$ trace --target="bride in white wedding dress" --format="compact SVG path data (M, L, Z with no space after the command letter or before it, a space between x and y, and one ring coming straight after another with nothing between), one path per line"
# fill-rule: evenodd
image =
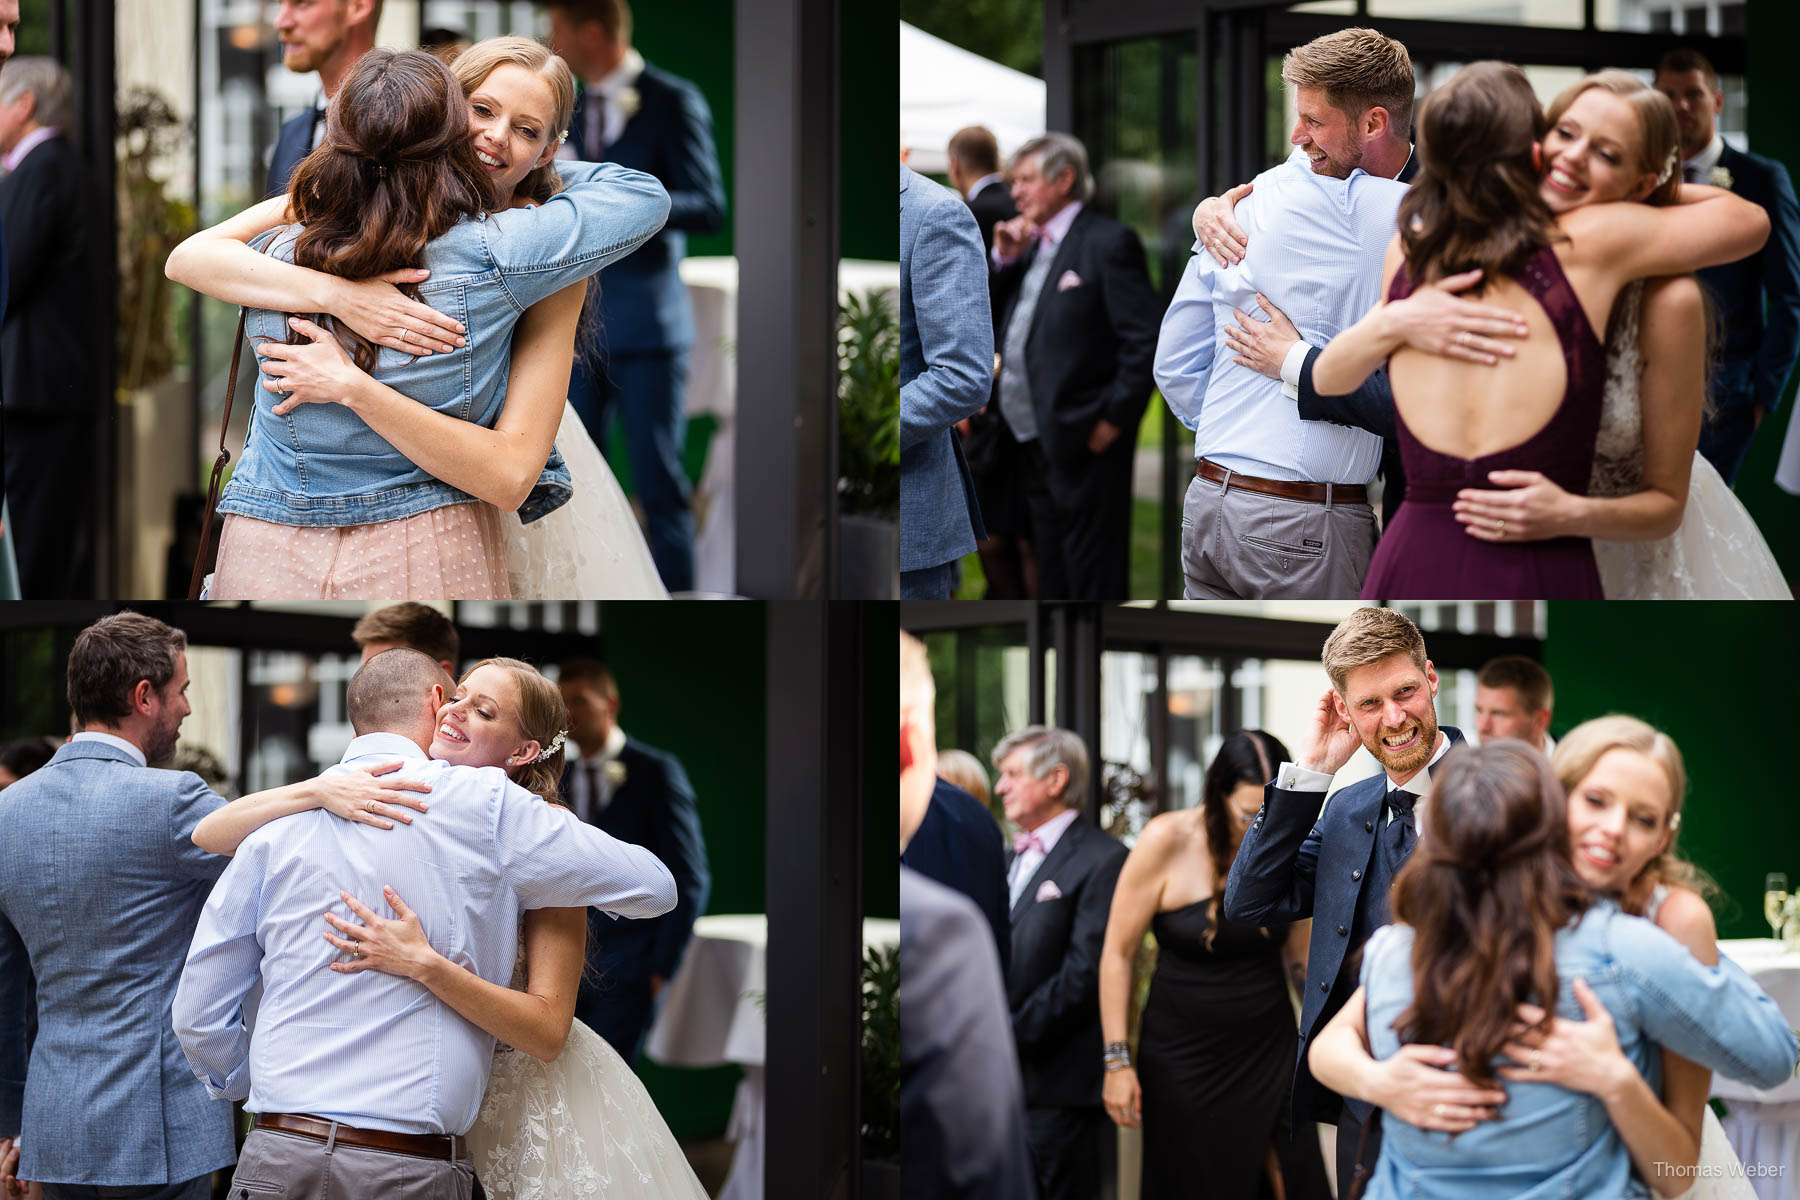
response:
M1620 294L1606 338L1607 376L1589 495L1574 497L1535 472L1506 472L1492 482L1510 490L1468 490L1454 506L1470 537L1514 541L1573 535L1590 536L1607 599L1788 599L1792 594L1752 517L1696 448L1705 396L1706 308L1697 282L1689 275L1632 284ZM1553 212L1626 198L1652 203L1681 203L1675 118L1666 99L1628 73L1609 71L1584 78L1557 97L1547 112L1542 195Z
M582 335L587 281L540 300L524 312L513 332L505 404L492 430L416 403L359 369L323 329L280 351L284 400L271 411L278 417L302 403L346 403L353 393L363 394L362 418L423 472L497 508L510 596L525 600L668 598L633 512L611 470L565 398L577 341ZM401 292L422 280L425 273L405 270L369 280L347 280L245 251L242 244L290 220L286 197L276 197L191 239L182 281L204 293L297 313L321 312L384 348L410 356L459 352L460 323ZM470 46L450 67L469 101L470 137L494 187L497 210L547 202L563 186L553 161L574 107L574 80L565 62L531 39L503 35ZM545 468L554 448L568 464L566 480Z
M418 918L390 888L382 899L397 917L382 918L358 899L349 904L362 926L328 918L361 953L357 959L332 967L345 973L371 968L416 979L463 1017L498 1039L486 1096L468 1141L475 1172L491 1200L550 1200L602 1196L609 1200L707 1200L704 1191L642 1083L611 1045L572 1015L584 961L586 909L536 909L525 914L512 987L501 987L444 958L427 942ZM517 783L550 802L556 800L567 714L558 688L526 663L510 659L488 659L468 672L440 714L431 757L464 765L502 767Z

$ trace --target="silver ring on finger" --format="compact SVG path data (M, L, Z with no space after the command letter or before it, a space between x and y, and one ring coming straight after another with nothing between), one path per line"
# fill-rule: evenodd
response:
M1433 1114L1440 1118L1444 1118L1448 1116L1450 1111L1450 1105L1443 1103L1438 1103L1433 1106Z
M1530 1071L1539 1073L1542 1069L1542 1058L1541 1051L1534 1050L1531 1055L1528 1066Z

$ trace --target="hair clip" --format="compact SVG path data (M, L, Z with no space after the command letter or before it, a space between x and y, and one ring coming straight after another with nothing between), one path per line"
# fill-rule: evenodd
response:
M568 130L565 129L558 134L557 143L559 146L567 142L568 136Z
M532 761L536 762L544 762L556 753L563 747L568 730L562 730L557 733L552 741L540 751L539 755Z
M1671 150L1664 167L1657 179L1657 186L1661 187L1673 176L1679 164L1679 147Z

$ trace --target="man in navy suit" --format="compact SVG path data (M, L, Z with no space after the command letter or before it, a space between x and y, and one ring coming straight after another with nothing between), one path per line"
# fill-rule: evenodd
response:
M295 166L323 140L326 106L359 58L373 46L383 0L281 0L274 25L282 46L284 67L297 73L319 72L321 89L313 105L282 125L270 164L267 196L285 193Z
M1372 1106L1340 1097L1315 1081L1306 1064L1310 1040L1355 991L1360 948L1374 930L1390 921L1389 892L1394 876L1417 842L1415 808L1430 798L1430 769L1463 734L1438 726L1433 705L1439 684L1421 633L1409 619L1392 608L1360 608L1340 622L1325 642L1322 659L1332 684L1320 698L1311 732L1297 763L1282 763L1231 867L1223 904L1226 918L1258 925L1314 919L1292 1100L1293 1129L1303 1131L1313 1120L1337 1124L1338 1195L1349 1195ZM1332 777L1362 745L1377 759L1384 773L1343 788L1324 804ZM1379 1145L1379 1127L1371 1127L1360 1157L1363 1165L1373 1164Z
M1024 1086L1030 1151L1042 1200L1091 1200L1098 1195L1112 1128L1102 1105L1103 1046L1098 1003L1098 966L1114 888L1128 851L1080 812L1088 783L1088 753L1079 737L1067 730L1032 725L1001 740L991 755L1000 775L995 791L1002 797L1007 817L1019 827L1008 872L1012 923L1012 953L1006 986Z
M1720 336L1718 362L1711 374L1709 390L1713 409L1704 424L1698 448L1729 484L1743 461L1757 426L1779 405L1800 348L1800 210L1786 167L1772 159L1739 151L1724 142L1715 125L1725 99L1712 63L1696 51L1681 48L1665 55L1658 65L1654 84L1676 106L1685 181L1724 187L1766 209L1772 225L1769 240L1759 252L1739 261L1696 272L1715 307Z
M677 882L676 908L656 919L621 922L590 909L586 970L577 997L576 1016L602 1035L628 1061L635 1062L652 1019L656 998L677 968L691 937L695 920L704 912L711 879L693 789L678 759L627 736L617 722L621 698L608 668L593 659L575 659L560 664L558 682L569 712L570 734L581 753L568 755L561 794L578 816L617 838L650 849L667 866Z
M558 0L548 4L551 44L583 81L562 154L583 161L609 161L651 174L665 186L672 204L666 225L650 242L602 273L597 304L599 350L584 346L571 379L571 400L598 445L606 446L605 432L615 400L626 439L633 489L645 513L650 550L665 587L676 592L693 589L693 524L689 486L681 460L685 432L684 391L694 319L679 271L688 233L712 233L724 226L725 200L707 103L696 85L651 66L631 47L631 14L626 0Z
M985 250L992 248L993 230L998 222L1013 219L1019 214L1000 164L997 141L993 133L982 126L974 125L957 130L947 145L948 177L953 188L962 195L977 221Z

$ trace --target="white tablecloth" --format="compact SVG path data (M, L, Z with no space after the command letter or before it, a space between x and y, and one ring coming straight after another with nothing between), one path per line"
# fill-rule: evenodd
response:
M1800 1200L1800 1083L1800 1078L1791 1079L1775 1089L1761 1089L1715 1075L1714 1094L1726 1102L1730 1115L1721 1122L1746 1171L1747 1178L1761 1200ZM1792 1026L1800 1027L1800 951L1786 949L1774 939L1746 939L1720 942L1720 948L1759 983L1780 1008Z
M719 1200L759 1200L763 1195L765 1146L765 1110L767 917L763 915L710 915L696 921L693 939L680 968L669 984L645 1048L652 1060L672 1066L707 1067L736 1063L744 1068L726 1135L739 1145ZM898 946L899 921L867 917L863 924L864 948Z

